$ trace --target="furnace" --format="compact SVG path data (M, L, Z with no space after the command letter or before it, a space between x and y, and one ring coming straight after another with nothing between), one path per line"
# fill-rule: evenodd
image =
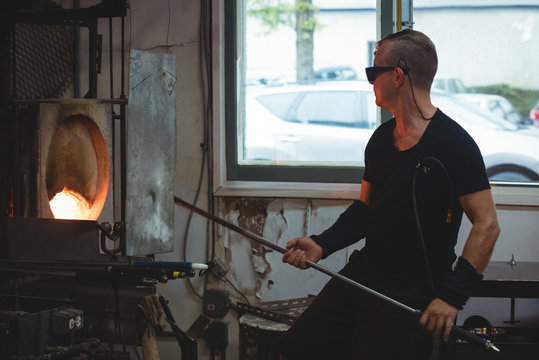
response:
M38 182L38 217L62 219L97 220L113 222L112 191L112 181L113 165L110 160L112 156L112 118L111 103L90 99L71 99L56 103L44 103L39 105L39 118L37 126L38 156L37 172Z
M14 195L14 215L8 219L8 256L15 259L60 260L96 260L100 258L99 223L114 223L113 149L112 136L114 124L111 101L92 99L68 99L64 100L46 100L23 107L19 113L20 118L16 141L20 150L17 154L17 191Z
M138 306L142 300L155 293L157 283L196 274L188 264L153 262L153 254L173 251L174 209L173 196L176 155L176 116L175 112L176 64L174 55L132 50L130 55L129 96L125 95L124 62L124 18L128 4L122 0L108 0L85 9L63 9L54 4L44 9L26 9L24 4L11 10L2 49L0 72L7 81L0 90L0 204L2 211L0 226L0 346L6 355L23 358L48 356L53 358L66 349L76 354L104 344L140 344L137 334L141 314ZM110 62L114 64L112 42L113 17L121 17L121 93L115 98L112 91L114 74L110 69L110 99L98 99L97 79L101 69L101 36L98 32L98 18L109 18ZM81 39L88 41L88 91L81 97L79 61ZM52 70L73 75L74 83L67 83ZM88 28L88 39L79 37L78 28ZM58 79L64 87L57 93L42 84L55 88ZM75 89L71 95L62 92L71 85ZM111 357L115 353L99 350ZM126 119L129 104L129 127ZM61 61L51 60L56 55Z

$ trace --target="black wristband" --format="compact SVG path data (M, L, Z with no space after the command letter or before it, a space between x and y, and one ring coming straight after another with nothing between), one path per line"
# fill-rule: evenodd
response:
M325 258L334 252L339 250L356 242L363 238L366 234L367 228L367 224L368 206L361 201L355 200L347 209L346 211L342 213L334 224L320 235L312 235L309 237L322 247L323 251L322 258Z
M445 282L440 285L438 292L437 297L449 304L459 309L462 309L466 302L472 294L478 284L482 280L483 275L477 273L474 267L463 257L459 257L456 265L453 271L450 272Z

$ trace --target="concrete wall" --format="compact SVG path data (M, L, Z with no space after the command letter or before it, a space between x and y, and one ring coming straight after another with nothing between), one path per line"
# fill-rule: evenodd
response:
M204 138L204 102L199 49L201 42L199 34L200 2L189 0L164 1L131 0L127 18L126 51L131 48L167 52L176 56L177 72L176 106L177 128L177 153L175 194L192 203L196 197L203 154L200 146ZM299 271L281 263L279 253L263 251L259 246L244 238L218 227L215 257L225 260L229 270L227 277L230 283L210 277L208 287L229 290L233 302L244 300L232 287L231 283L246 295L251 302L293 298L316 294L328 277L310 270ZM292 237L320 232L331 224L351 201L345 200L294 198L247 198L238 196L216 199L215 206L218 215L283 246ZM503 230L493 260L508 260L514 252L517 261L539 261L538 239L539 229L539 209L535 207L502 207L498 213ZM202 312L202 302L190 289L186 280L174 280L157 288L170 302L171 308L180 327L186 330ZM211 250L207 235L207 221L195 214L190 220L185 257L190 261L205 262ZM484 314L497 324L509 317L508 300L474 299L463 314L474 313ZM175 251L158 256L159 260L183 260L186 229L189 219L189 211L175 207ZM238 319L234 312L230 311L222 320L229 323L229 343L226 358L235 359L239 358ZM517 317L524 323L537 322L538 300L517 300ZM174 338L160 340L161 359L178 359L179 350ZM103 68L108 69L108 23L102 20L99 32L103 34ZM351 250L345 250L322 263L336 270L344 264ZM207 189L208 177L204 175L197 204L203 208L207 208L208 193ZM108 70L99 76L99 97L109 97ZM190 280L196 293L202 294L205 286L203 278L196 277ZM203 341L199 341L199 359L209 359L209 352ZM119 74L119 43L114 43L115 73ZM470 225L465 224L458 244L461 248ZM119 77L115 84L115 92L119 95ZM115 24L115 34L119 35L119 28ZM82 7L94 2L82 2Z

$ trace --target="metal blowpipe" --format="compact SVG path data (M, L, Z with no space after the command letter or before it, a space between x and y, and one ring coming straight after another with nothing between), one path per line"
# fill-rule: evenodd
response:
M202 216L257 242L280 253L284 254L287 250L251 232L222 219L183 200L175 196L174 203ZM310 260L306 260L306 265L330 276L338 279L364 291L413 314L420 316L422 311L408 306L398 301L380 293L355 281ZM491 349L498 352L500 351L490 340L479 337L463 329L453 326L451 333L456 337L462 339L486 349Z

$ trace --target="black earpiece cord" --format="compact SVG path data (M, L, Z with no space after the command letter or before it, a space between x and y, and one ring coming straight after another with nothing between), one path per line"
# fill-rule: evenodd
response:
M433 116L429 118L425 118L425 117L419 107L416 100L412 84L412 82L410 74L408 72L408 77L411 90L413 99L416 106L422 118L426 121L428 121L432 119L434 115Z
M439 164L445 175L447 180L449 192L448 201L448 210L446 220L449 224L452 220L452 215L454 210L453 197L453 188L449 174L446 168L440 160L434 157L425 157L418 161L412 180L412 197L414 213L420 241L422 248L426 267L429 281L433 297L435 297L435 289L429 260L425 242L423 235L421 223L419 218L416 194L416 186L417 170L422 169L428 171L427 167L423 165L423 162L427 160L431 160Z
M433 117L427 118L426 119L422 112L418 105L416 100L410 73L410 71L405 60L402 58L398 60L399 67L403 70L403 71L405 75L408 75L409 82L411 90L414 103L420 114L422 118L426 121L430 121ZM404 66L401 66L400 63L404 63Z

